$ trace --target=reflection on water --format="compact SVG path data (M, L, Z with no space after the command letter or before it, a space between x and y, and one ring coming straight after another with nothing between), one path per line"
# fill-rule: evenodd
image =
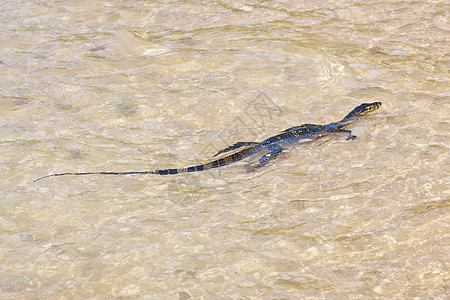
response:
M448 220L448 60L448 16L445 2L386 1L337 3L324 0L300 4L296 1L204 2L187 1L29 2L3 1L1 13L0 81L2 188L0 298L5 299L58 298L149 297L176 299L204 298L295 298L299 295L316 298L376 297L389 298L419 297L444 299L448 289L448 236L445 225ZM305 123L323 124L339 120L360 102L383 101L381 110L352 127L359 138L349 142L341 135L319 142L299 145L265 168L253 173L245 172L246 161L211 171L174 176L54 177L32 184L33 179L53 172L122 171L182 167L205 162L219 150L239 141L260 141L287 128Z

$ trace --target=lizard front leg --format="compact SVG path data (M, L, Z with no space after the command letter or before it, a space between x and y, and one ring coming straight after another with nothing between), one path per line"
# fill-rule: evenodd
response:
M345 139L348 140L352 140L356 138L356 136L354 135L352 135L352 131L351 130L347 130L341 129L334 132L340 132L347 133L350 135Z

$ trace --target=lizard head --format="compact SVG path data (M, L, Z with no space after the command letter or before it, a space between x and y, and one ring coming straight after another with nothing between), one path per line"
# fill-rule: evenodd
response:
M380 102L375 102L371 103L364 103L358 106L351 111L344 119L347 119L361 116L366 115L366 114L376 110L380 107L381 107L382 103Z

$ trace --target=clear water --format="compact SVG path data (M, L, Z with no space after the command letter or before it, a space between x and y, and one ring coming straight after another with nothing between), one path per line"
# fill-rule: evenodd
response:
M304 298L401 298L416 297L444 299L448 295L449 227L449 42L448 3L441 1L314 1L314 5L292 1L4 1L0 13L0 156L1 166L0 261L0 299L139 298L143 299L236 298L243 299ZM176 176L121 176L55 177L33 183L34 179L54 172L123 171L183 167L205 162L219 150L238 141L260 141L286 128L306 123L327 123L339 120L361 102L383 101L380 111L354 125L357 140L345 142L345 135L296 147L265 168L253 173L245 172L245 162L210 171Z

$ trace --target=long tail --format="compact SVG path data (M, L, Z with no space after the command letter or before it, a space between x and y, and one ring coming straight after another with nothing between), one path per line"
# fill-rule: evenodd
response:
M47 178L52 177L71 175L79 176L90 175L123 175L146 174L170 175L189 172L193 172L202 171L223 166L230 164L234 162L239 161L249 156L258 151L257 145L240 151L228 156L216 160L208 163L195 166L177 169L166 169L151 171L137 171L115 172L73 172L59 173L47 175L34 180L34 182Z

